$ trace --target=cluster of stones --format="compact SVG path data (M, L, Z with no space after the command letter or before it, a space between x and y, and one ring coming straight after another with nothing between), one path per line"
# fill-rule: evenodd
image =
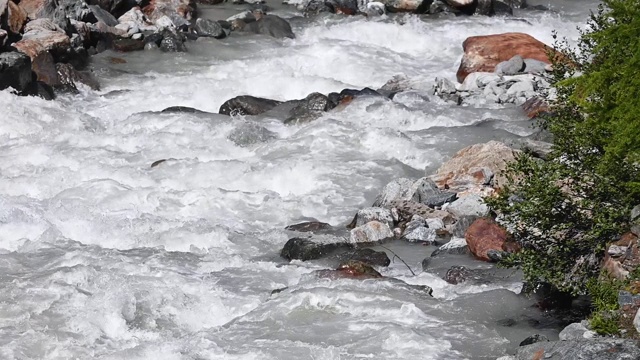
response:
M194 0L0 0L0 90L12 88L20 95L38 95L51 100L54 96L54 90L76 91L79 83L98 90L99 85L89 72L81 72L87 65L89 56L109 49L122 52L159 49L165 52L187 52L186 42L200 37L225 38L232 30L255 33L277 37L294 38L291 28L287 20L268 14L260 7L255 12L243 13L224 21L214 21L198 17L197 6Z

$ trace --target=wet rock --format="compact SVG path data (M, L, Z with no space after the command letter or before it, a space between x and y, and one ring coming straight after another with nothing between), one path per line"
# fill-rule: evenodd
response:
M432 252L431 257L434 257L443 254L466 255L470 254L470 251L465 239L463 238L452 238L449 242L439 247L439 248Z
M200 114L209 114L208 112L193 108L184 106L170 106L160 111L160 113L181 113Z
M218 22L202 18L198 18L195 23L194 27L194 31L200 36L208 37L212 37L218 39L226 38L227 34L220 24Z
M388 266L391 262L388 256L385 252L381 251L376 251L372 249L368 248L363 248L350 251L346 252L340 255L342 262L345 262L351 260L359 261L372 266L379 266L384 267Z
M481 218L473 222L465 234L465 239L472 254L477 258L486 261L499 261L502 257L501 253L504 251L514 252L519 250L519 248L506 231L491 219Z
M319 93L312 93L304 99L297 101L297 104L290 110L289 115L284 121L284 123L289 125L309 122L314 120L321 116L323 112L327 111L329 107L329 101L327 96Z
M541 342L530 345L519 347L515 356L516 360L547 359L577 360L584 359L613 360L621 360L626 359L631 360L640 358L640 348L637 342L633 340L616 339L606 338L599 338L597 339L589 339L549 342Z
M435 83L433 89L433 94L441 98L446 101L450 101L455 103L460 104L462 100L461 96L457 93L457 89L455 85L449 80L445 78L436 78Z
M26 90L32 82L31 59L24 54L17 52L5 52L0 54L0 91L10 87L20 92Z
M449 283L454 285L459 284L465 282L469 282L475 285L486 284L490 282L489 277L486 270L480 269L472 270L464 266L455 265L448 269L443 279Z
M546 336L539 334L535 334L533 335L528 337L522 341L519 345L520 346L524 346L540 342L548 342L549 340Z
M341 264L340 264L336 270L346 276L346 277L362 279L365 278L382 278L382 275L374 269L369 265L361 261L354 260L350 260L346 262Z
M491 0L492 11L492 15L513 15L512 1L510 0Z
M256 97L248 95L243 95L231 99L222 104L219 110L219 114L230 115L257 115L272 109L276 106L282 103L282 102L274 100Z
M8 19L7 20L8 25L7 30L12 34L16 35L21 33L28 19L28 15L26 11L21 7L12 1L8 1L7 4ZM0 14L2 11L0 9Z
M343 239L333 236L323 236L317 235L309 238L300 238L300 237L289 239L281 251L280 256L288 260L298 260L305 261L319 259L329 255L339 249L346 249L352 246Z
M52 87L42 82L38 81L32 81L25 90L20 93L20 95L29 96L35 96L40 97L46 100L51 100L55 99L54 91Z
M242 147L265 142L278 138L277 134L254 122L248 121L241 121L239 125L230 132L227 138L232 141L238 146Z
M489 208L484 202L481 196L477 195L471 195L458 199L450 204L446 207L446 211L450 213L456 218L460 218L464 216L476 216L480 217L487 216L489 212Z
M142 40L138 40L126 38L119 38L112 41L112 47L115 51L124 52L138 51L143 50L145 46L145 42Z
M60 85L64 87L68 87L77 90L78 84L82 84L87 86L94 90L100 90L100 86L98 81L90 73L86 72L81 72L77 70L70 64L56 63L56 68Z
M464 54L461 63L457 72L457 80L462 83L468 74L475 72L493 72L498 64L519 55L523 58L527 58L549 63L547 52L553 50L545 44L526 34L522 33L506 33L500 34L469 37L463 43Z
M35 57L32 62L32 71L36 74L37 80L42 82L50 86L57 86L61 84L59 80L55 62L52 55L48 52L42 52Z
M401 92L408 91L413 89L411 83L411 82L407 76L402 74L403 75L395 75L389 80L380 88L375 91L379 93L388 97L392 98L394 94Z
M371 221L355 228L350 231L350 239L351 243L368 243L379 242L394 237L394 235L390 228L386 223L382 223L377 221Z
M285 229L290 231L307 232L314 232L322 230L327 230L331 228L330 224L317 221L312 221L308 222L304 222L287 226Z
M597 334L587 328L588 323L586 321L578 323L573 323L565 327L559 334L559 339L562 341L571 340L575 340L588 339L593 338L597 336Z
M389 228L393 228L394 224L394 220L390 209L379 207L372 207L359 210L358 211L349 227L353 228L361 226L371 221L376 221L387 224Z
M248 32L265 35L277 38L295 38L295 34L293 32L289 23L283 18L273 15L260 15L256 21L252 22L248 22L241 20L233 20L233 29L237 31Z
M441 206L446 203L454 201L458 195L452 192L442 191L439 189L433 180L425 177L420 179L413 184L414 192L411 200L432 207Z
M413 187L414 181L406 178L399 178L393 180L383 187L382 191L376 198L373 204L374 207L388 207L393 201L398 200L409 200L412 198L414 190Z
M491 141L487 143L472 145L461 150L455 154L453 158L447 161L437 170L436 174L431 177L439 187L454 189L460 191L487 184L487 179L489 172L493 173L492 184L493 188L498 188L506 182L506 178L501 174L506 168L506 164L514 159L518 151L511 148L503 143L495 141Z
M184 45L185 40L184 36L180 33L167 29L165 29L162 33L163 38L162 39L159 46L160 50L164 52L184 52L187 50L185 44Z
M49 19L39 19L29 22L25 27L25 32L21 40L15 43L14 46L17 50L26 54L32 59L41 53L47 51L51 52L54 56L66 52L70 49L70 39L65 32Z

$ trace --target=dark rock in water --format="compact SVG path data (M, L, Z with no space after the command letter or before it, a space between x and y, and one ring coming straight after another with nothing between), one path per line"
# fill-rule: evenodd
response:
M431 258L429 257L422 260L421 264L423 271L428 271L426 270L430 268Z
M60 84L57 71L55 62L52 55L48 52L42 52L35 57L32 62L32 70L36 75L38 81L42 81L50 86L56 86Z
M183 52L187 51L185 44L184 45L185 40L184 36L180 33L172 31L166 28L162 33L162 40L159 45L160 49L164 52Z
M194 30L199 36L212 37L217 39L221 39L227 36L227 34L223 28L220 23L208 19L198 18L195 23Z
M328 3L324 0L310 0L303 9L303 13L305 17L315 16L321 13L333 13L334 11L333 7Z
M342 239L335 237L327 236L329 237L301 238L291 238L284 246L280 255L287 260L300 260L304 261L318 259L328 255L334 251L341 248L349 248L352 246Z
M361 261L354 260L350 260L345 262L338 266L336 270L346 276L346 277L363 279L361 278L382 278L382 275L374 269L369 265Z
M10 86L18 91L24 91L32 83L31 60L27 55L19 52L6 52L4 53L0 53L0 90L4 90Z
M113 27L119 24L118 20L110 13L99 6L95 5L90 5L88 6L96 20L102 22L108 26Z
M219 110L219 113L225 115L257 115L267 111L282 103L282 102L274 100L256 97L248 95L243 95L231 99L222 104Z
M299 101L297 105L291 109L289 117L284 120L284 124L298 124L312 121L321 116L323 112L325 112L329 106L329 101L327 96L319 93L312 93L304 99Z
M311 222L306 222L290 225L284 228L289 231L308 232L313 232L332 228L330 224L317 221L309 221Z
M517 321L515 319L509 318L505 318L507 319L502 319L497 321L496 323L500 326L505 327L512 327L517 324Z
M464 266L452 266L447 272L444 278L445 281L452 284L458 284L463 282L467 280L471 275L471 271Z
M477 0L477 4L476 8L474 12L477 15L481 15L490 16L494 15L493 2L493 0Z
M146 45L152 43L158 46L160 46L161 42L162 42L163 36L161 33L152 33L154 34L147 35L143 40L144 44Z
M143 50L146 43L142 40L137 40L129 38L119 38L112 41L112 48L117 51L122 52L127 52Z
M382 94L370 88L367 87L360 90L352 89L343 89L340 93L340 95L344 97L348 96L356 98L358 97L365 96L378 96L385 97Z
M376 251L372 249L368 248L361 248L341 254L340 257L343 261L355 260L373 266L379 266L384 267L388 266L391 262L386 252L380 251Z
M279 293L288 289L288 287L285 287L281 288L275 289L271 291L270 295L274 295Z
M34 81L29 84L27 88L21 92L21 95L32 96L37 96L42 98L46 100L51 100L55 99L54 91L52 87L40 81Z
M528 337L522 341L519 345L520 346L524 346L540 342L548 342L549 340L546 336L539 334L535 334L533 335Z
M602 338L593 338L595 339L574 340L545 342L540 342L518 348L515 359L520 360L543 359L574 360L590 359L605 360L635 360L640 359L640 348L637 341L633 340Z
M512 0L492 0L493 15L513 15Z
M58 74L58 78L61 86L66 86L77 89L77 84L83 84L89 86L93 90L100 90L100 85L98 81L91 74L87 72L81 72L75 69L72 65L68 64L63 64L59 63L55 65Z
M201 114L209 114L208 112L193 108L184 106L172 106L164 109L159 112L164 113L182 113Z
M254 22L246 22L242 20L234 20L233 27L236 31L250 32L258 34L266 35L277 38L295 38L295 34L293 32L289 23L283 18L273 15L262 15Z
M277 134L254 122L247 121L241 123L230 132L227 138L232 141L237 145L241 147L248 146L254 144L266 142L270 140L277 139Z
M156 167L162 163L167 161L167 159L159 159L161 160L154 161L151 165L150 167L152 168Z

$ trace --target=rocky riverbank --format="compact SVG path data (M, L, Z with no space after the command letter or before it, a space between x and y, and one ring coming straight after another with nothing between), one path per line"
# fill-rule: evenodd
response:
M560 335L560 341L545 342L545 335L524 338L536 328L553 339L553 329L580 319L577 300L563 312L547 304L558 299L544 294L532 302L519 295L519 275L494 267L506 255L520 250L483 201L503 186L505 164L525 149L543 160L552 140L543 132L501 140L505 125L490 116L495 111L513 108L513 117L543 113L554 96L548 80L547 45L524 33L476 33L455 45L464 51L462 59L451 57L447 77L409 73L351 87L310 79L301 96L284 96L287 92L258 92L259 80L273 78L262 68L260 43L293 44L289 53L304 52L297 44L308 22L352 21L412 28L419 21L473 21L488 15L506 16L504 22L526 22L509 17L515 11L543 11L519 1L298 1L278 13L271 10L272 3L239 5L220 10L210 1L90 1L84 2L0 1L4 37L0 59L0 85L22 95L60 96L64 102L33 102L37 106L58 111L37 125L28 124L6 136L12 144L38 137L27 132L39 127L51 132L50 119L69 119L69 129L51 136L76 148L91 160L83 163L76 152L60 161L65 169L44 171L37 167L65 156L67 149L59 143L53 152L35 145L24 159L26 169L2 168L4 174L42 174L67 192L45 196L39 181L21 194L22 185L4 185L9 210L2 219L18 216L17 223L37 223L23 234L25 254L38 246L31 234L40 231L39 210L46 207L46 239L60 237L71 250L45 249L41 252L61 254L54 268L64 272L41 286L71 291L64 302L99 313L105 307L114 321L97 316L96 328L80 331L93 337L77 349L80 358L100 335L111 340L117 349L132 348L147 357L151 354L132 344L139 339L161 339L164 344L196 338L198 351L181 345L169 350L196 357L210 344L253 344L258 354L282 358L295 357L281 349L311 343L311 351L325 351L328 358L341 352L398 357L397 344L410 348L415 341L423 356L425 338L433 345L433 358L452 359L481 354L504 354L505 343L524 341L515 358L526 359L543 353L568 359L576 348L586 354L636 354L633 343L599 338L581 340L593 332L574 324L575 336ZM196 53L204 46L228 47L228 39L243 39L248 61L232 63L233 72L222 74L187 69L195 84L183 98L156 86L157 73L135 76L131 88L117 87L103 74L93 72L92 61L103 61L113 68L158 55L182 72L183 54ZM468 133L486 132L491 140L460 147L444 121L428 129L457 148L451 156L434 157L435 166L415 154L434 152L429 146L411 150L405 161L388 142L427 144L416 125L397 130L417 110L445 108L456 110L455 117L478 116ZM633 264L638 238L614 243L609 250L611 266L622 272ZM244 90L212 100L194 81L202 78L218 86L228 79ZM376 116L387 107L402 112L388 130L372 121L363 124L370 134L344 125ZM100 97L84 115L63 113L73 92L81 99L84 91ZM336 174L355 168L354 173L343 174L347 192L308 185L336 182L315 168L336 167ZM253 230L276 222L269 215L281 211L287 219L314 217L280 230ZM322 150L346 147L356 143L375 155L352 161L353 152L323 155ZM371 58L368 63L423 61L400 50L401 56ZM133 112L133 116L103 120L100 112ZM248 84L240 84L238 72L258 72ZM354 32L321 41L337 43L362 34ZM146 96L126 98L147 80ZM304 56L291 67L313 72ZM108 76L127 76L134 72L124 66ZM49 310L31 315L35 320L62 305L54 301ZM328 78L344 63L312 65L331 68ZM21 205L29 196L44 198L35 205ZM268 337L285 330L285 344ZM324 148L327 132L340 140ZM378 194L361 209L365 192ZM398 131L391 139L375 137L384 131ZM337 222L345 211L353 216L348 224ZM111 282L118 284L103 295L99 287ZM285 157L281 173L268 171ZM28 262L20 258L15 265L22 274ZM84 264L84 250L99 253ZM71 334L85 319L64 327ZM337 198L355 197L339 209ZM328 326L328 331L308 331L313 326ZM625 297L630 313L636 298ZM247 354L242 345L229 353ZM282 144L295 133L295 145ZM105 149L90 154L96 142ZM73 227L99 230L84 234ZM351 119L355 107L364 115ZM237 220L234 214L244 211L247 215ZM219 234L230 234L217 245ZM382 178L382 184L362 179ZM75 240L99 245L76 245ZM294 356L306 357L307 348ZM301 155L309 147L313 156ZM208 185L194 192L190 187Z

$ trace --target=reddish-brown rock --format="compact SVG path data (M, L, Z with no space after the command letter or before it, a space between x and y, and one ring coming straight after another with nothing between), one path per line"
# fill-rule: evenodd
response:
M193 0L150 0L148 5L143 8L142 10L153 23L164 15L170 16L172 14L176 14L185 19L188 20L195 18L196 10L196 2Z
M550 64L547 52L553 49L529 35L522 33L504 33L502 34L486 35L469 37L463 43L464 54L457 72L457 79L461 84L468 74L475 72L493 72L498 63L511 59L514 55L519 55L523 58L529 58L539 60Z
M492 261L488 254L489 250L514 252L520 250L515 242L511 240L509 234L500 226L491 219L481 218L473 222L467 230L465 234L465 239L472 254L477 258L486 261Z
M457 191L467 191L482 194L482 187L491 183L494 188L499 188L505 183L506 179L502 173L506 168L506 163L512 160L519 151L511 148L505 144L497 141L490 141L483 144L476 144L465 148L456 153L453 158L444 163L431 178L439 187L453 189Z
M529 99L521 106L529 118L532 119L537 117L549 111L549 104L542 98L537 96Z
M15 3L12 1L8 1L8 30L15 34L19 34L22 30L27 21L27 12Z
M49 19L39 19L29 22L25 27L25 32L22 39L13 45L19 51L28 55L33 61L37 55L45 51L54 52L63 52L69 49L70 45L70 39L62 30Z
M615 278L621 280L626 279L631 271L639 266L640 266L640 250L638 246L638 236L630 232L625 234L617 241L612 243L607 247L602 265L602 267L611 278Z
M59 85L58 75L53 57L50 53L45 51L35 56L32 60L32 71L37 75L37 80L42 82L50 86L55 86Z

